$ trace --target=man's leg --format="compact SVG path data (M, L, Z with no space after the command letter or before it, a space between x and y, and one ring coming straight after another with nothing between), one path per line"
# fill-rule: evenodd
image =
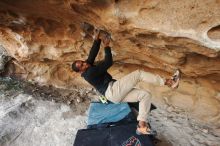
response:
M130 91L124 98L121 102L139 102L139 113L137 119L138 121L142 121L147 122L147 117L150 110L152 96L149 92L142 90L138 89L134 89Z
M135 102L139 101L139 114L137 118L139 122L137 130L138 133L143 134L148 134L152 132L149 127L147 123L147 117L150 109L151 101L151 95L149 92L141 90L135 89L134 88L137 84L138 82L142 81L158 85L165 85L169 81L174 79L169 79L163 80L160 76L139 70L138 70L129 74L117 81L112 84L113 85L110 84L106 91L105 95L107 99L115 103L122 102ZM174 81L169 85L173 85L173 83L177 83L179 82L179 77L177 78L178 82ZM178 75L179 76L179 72Z
M109 100L116 103L121 102L130 91L136 86L138 82L143 81L149 83L160 85L164 85L164 81L159 75L155 75L148 72L146 72L139 70L137 70L123 77L115 82L111 85L110 84L108 88L106 91L105 95L107 98Z
M121 102L139 102L139 113L137 117L137 121L140 123L138 123L137 132L141 134L148 134L152 133L152 132L149 126L147 121L147 117L149 113L151 104L151 99L152 97L150 93L146 91L138 89L134 89L130 91Z

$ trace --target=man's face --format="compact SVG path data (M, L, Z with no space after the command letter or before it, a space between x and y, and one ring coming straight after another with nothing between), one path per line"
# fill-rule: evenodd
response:
M84 61L79 60L76 62L76 66L80 71L81 72L85 71L89 66L89 64L88 63Z

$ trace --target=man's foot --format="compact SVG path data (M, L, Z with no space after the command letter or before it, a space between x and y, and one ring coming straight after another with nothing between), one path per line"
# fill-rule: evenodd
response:
M169 88L170 87L174 89L178 88L180 79L180 74L181 74L179 69L177 69L174 73L172 77L170 78L172 79L166 79L165 86L166 84Z
M138 124L136 131L137 134L140 135L146 135L150 134L150 130L151 131L149 127L148 126L144 127L140 127Z
M145 127L141 127L138 125L137 124L136 134L139 135L156 135L157 134L156 131L151 130L148 125L148 123Z
M174 73L172 77L172 79L174 82L174 84L170 87L173 88L178 88L180 79L180 71L178 68Z

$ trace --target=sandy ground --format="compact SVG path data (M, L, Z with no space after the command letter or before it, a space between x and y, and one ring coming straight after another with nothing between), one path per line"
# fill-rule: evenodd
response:
M78 89L74 90L56 89L52 87L43 86L43 87L37 85L24 82L20 82L7 78L3 79L0 79L0 146L69 146L73 145L76 133L78 129L85 128L87 118L86 113L90 100L88 97L95 95L94 91L90 89ZM151 112L149 119L152 126L158 133L158 138L162 141L156 145L158 146L220 146L220 138L203 125L197 123L191 119L188 118L187 114L180 110L170 107L165 110L158 109Z

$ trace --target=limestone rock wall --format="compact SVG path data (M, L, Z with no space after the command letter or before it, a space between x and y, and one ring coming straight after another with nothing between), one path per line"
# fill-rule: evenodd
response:
M71 71L71 64L74 59L86 59L90 48L92 44L92 32L82 31L81 24L86 22L92 25L109 31L112 36L112 47L115 65L109 71L116 79L136 69L142 69L168 77L172 73L175 68L180 68L183 74L183 78L179 89L172 91L165 87L156 87L141 83L140 88L150 89L155 97L154 102L159 106L163 108L168 108L177 107L189 112L191 116L195 117L202 122L219 127L220 123L220 52L220 0L188 0L184 1L174 0L96 0L40 0L36 1L26 0L0 0L0 45L4 47L13 59L7 65L7 70L4 74L23 78L26 80L38 82L44 84L50 84L59 87L70 88L74 85L89 86L79 76ZM101 60L103 56L103 50L98 55L97 60Z

